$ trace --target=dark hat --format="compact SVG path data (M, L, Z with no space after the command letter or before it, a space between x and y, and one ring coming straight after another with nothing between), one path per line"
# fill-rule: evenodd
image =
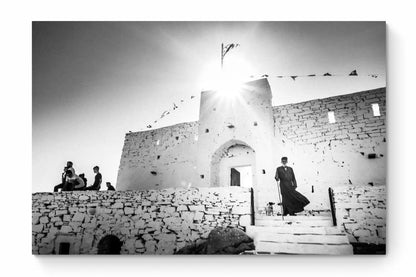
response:
M283 157L282 156L281 161L287 161L289 159L287 157Z

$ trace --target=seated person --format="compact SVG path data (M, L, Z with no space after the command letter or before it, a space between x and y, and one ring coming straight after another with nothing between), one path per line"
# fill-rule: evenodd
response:
M111 184L110 182L106 182L107 187L107 191L115 191L115 189Z
M54 187L54 192L58 192L60 188L62 190L64 186L66 179L66 172L68 169L67 165L66 168L65 166L61 175L61 183L55 186Z
M84 190L85 186L85 184L82 178L72 172L71 170L67 170L66 174L67 176L67 178L64 186L62 190L63 191L69 191L80 190Z
M102 181L102 176L100 172L99 173L99 168L98 166L94 166L93 170L95 174L96 172L95 179L93 185L90 186L85 188L85 190L100 190L100 186Z
M82 178L82 180L84 181L85 187L81 190L84 190L87 186L87 178L86 178L84 173L82 173L78 175L80 176L78 177Z

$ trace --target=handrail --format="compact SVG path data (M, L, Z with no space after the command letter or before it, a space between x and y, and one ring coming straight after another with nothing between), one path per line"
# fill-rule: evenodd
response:
M334 197L334 193L332 188L330 187L329 186L328 191L331 211L333 224L335 226L337 226L336 211Z
M254 192L253 188L250 188L251 200L251 225L255 226L255 216L254 199Z

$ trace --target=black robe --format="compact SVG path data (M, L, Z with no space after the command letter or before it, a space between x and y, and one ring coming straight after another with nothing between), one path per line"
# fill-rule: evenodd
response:
M308 199L296 190L297 184L293 170L291 167L286 166L286 171L283 165L277 168L275 177L276 181L280 181L280 190L282 197L283 213L284 215L297 213L303 211L305 206L310 203Z

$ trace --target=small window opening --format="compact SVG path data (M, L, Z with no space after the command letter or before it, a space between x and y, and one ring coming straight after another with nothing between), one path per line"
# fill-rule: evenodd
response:
M378 103L374 103L373 105L372 103L373 116L380 116L380 114L381 116L379 107Z
M209 133L209 129L205 129L205 133Z
M63 242L59 244L59 254L62 255L68 255L69 253L70 247L70 243L66 242Z
M154 171L149 172L153 175L157 175L157 173L158 172Z
M177 136L174 138L177 140L179 140L179 137Z
M204 179L204 175L203 174L199 176L201 177L199 178Z
M335 116L333 111L329 111L331 112L328 112L328 115L329 123L335 123L336 121Z
M158 161L159 160L161 156L159 154L157 157Z
M256 121L252 124L255 126L259 125L258 124Z
M265 169L262 169L262 174L266 174L266 173Z

